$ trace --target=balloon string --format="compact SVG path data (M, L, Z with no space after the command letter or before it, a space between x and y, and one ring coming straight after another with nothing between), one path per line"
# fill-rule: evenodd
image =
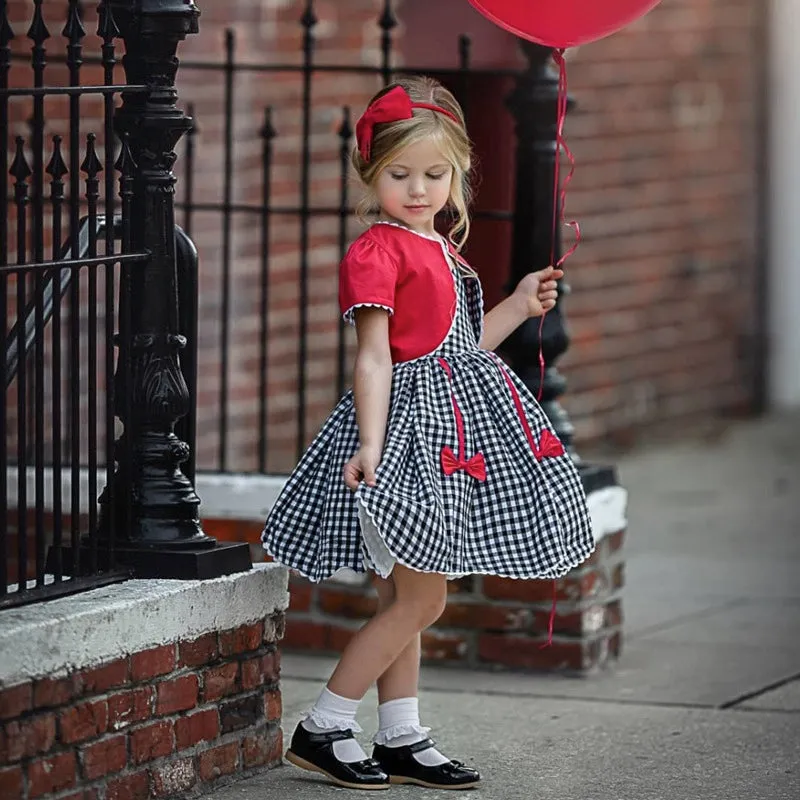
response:
M575 171L575 158L564 137L564 128L568 106L568 89L566 63L564 56L564 49L554 49L553 58L559 69L557 101L556 128L556 138L554 160L553 220L552 229L550 264L557 268L562 267L565 262L577 249L581 240L581 233L579 224L576 220L566 221L565 213L566 193ZM572 228L575 232L574 244L556 261L556 248L559 220L562 226ZM539 326L539 357L540 381L536 400L541 401L543 392L545 368L543 349L543 328L546 314L541 314ZM569 172L561 186L561 154L563 150L570 164Z

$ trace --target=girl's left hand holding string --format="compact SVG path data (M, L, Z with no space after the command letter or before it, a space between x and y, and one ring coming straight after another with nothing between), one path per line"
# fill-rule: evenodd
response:
M523 303L529 317L537 317L549 311L555 306L558 295L557 280L563 277L564 271L550 266L544 269L530 273L523 278L517 286L514 293Z

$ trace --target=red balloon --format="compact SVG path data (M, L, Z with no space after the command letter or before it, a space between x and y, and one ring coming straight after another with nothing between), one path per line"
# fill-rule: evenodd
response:
M585 44L605 37L616 32L647 13L658 4L661 0L470 0L471 4L482 14L493 22L516 35L539 44L558 49Z

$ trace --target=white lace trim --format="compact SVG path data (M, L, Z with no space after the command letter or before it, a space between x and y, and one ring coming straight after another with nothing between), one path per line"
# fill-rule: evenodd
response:
M405 225L396 222L385 220L378 220L373 224L381 224L399 228L405 230L423 238L434 241L441 242L441 236L437 234L431 235L419 232L410 228Z
M312 708L303 714L300 721L304 721L308 720L321 728L333 730L351 730L355 733L361 733L364 729L353 719L326 714L320 712Z
M379 308L387 311L391 317L394 313L394 309L389 306L377 303L371 303L368 302L364 303L359 303L355 304L346 310L343 314L343 318L345 322L351 325L355 325L354 312L356 308L366 307Z
M388 745L389 742L402 736L413 734L419 734L425 736L430 732L431 728L413 724L400 724L384 730L379 730L372 739L374 743L380 745Z

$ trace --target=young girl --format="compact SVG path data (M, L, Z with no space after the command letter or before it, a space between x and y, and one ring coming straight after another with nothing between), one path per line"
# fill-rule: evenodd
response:
M443 788L469 788L480 781L478 772L439 753L420 721L417 701L421 632L436 621L446 605L447 579L477 573L519 578L557 578L584 561L594 546L580 478L542 411L523 383L491 352L524 321L554 307L561 271L550 268L526 275L513 294L484 316L479 278L459 254L470 230L467 212L470 146L461 109L449 91L430 79L401 79L375 96L357 124L353 164L366 189L365 210L377 211L377 221L352 244L340 267L340 306L345 319L356 326L357 342L353 389L339 403L293 473L268 518L261 540L274 559L319 582L344 567L371 572L379 600L379 612L351 639L322 694L294 731L287 759L296 766L323 773L340 786L384 790L392 782ZM357 706L370 686L377 681L379 727L370 759L355 739ZM433 219L447 206L456 220L446 239L435 231Z

